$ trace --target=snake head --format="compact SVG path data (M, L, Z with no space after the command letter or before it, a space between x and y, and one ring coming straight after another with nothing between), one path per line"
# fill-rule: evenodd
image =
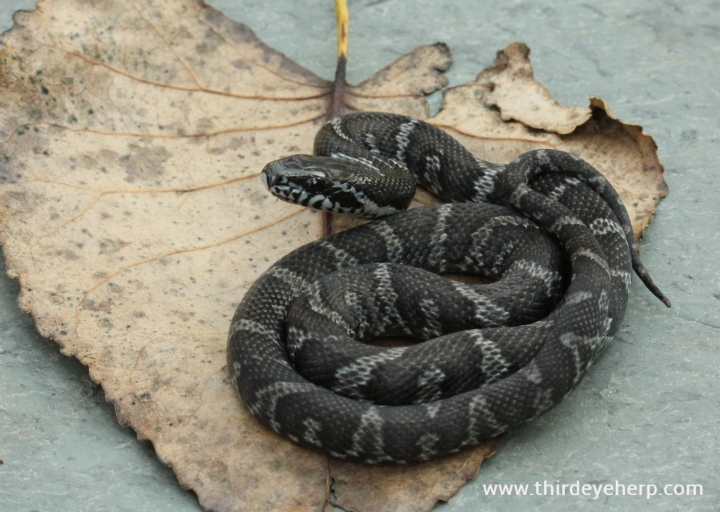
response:
M261 176L264 184L273 195L284 201L321 210L337 213L348 213L362 209L364 205L361 201L364 195L353 186L358 182L358 174L351 162L329 157L319 157L308 155L294 155L268 163L262 171Z

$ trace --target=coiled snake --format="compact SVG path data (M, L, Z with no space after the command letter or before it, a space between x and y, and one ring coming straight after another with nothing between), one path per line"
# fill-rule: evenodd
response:
M394 214L300 247L271 266L246 293L231 323L228 345L228 365L233 382L250 411L278 434L336 457L370 463L409 463L448 454L505 432L549 410L575 387L618 329L625 313L632 268L657 297L670 306L640 263L628 215L617 193L600 173L578 157L561 151L539 150L523 154L507 166L487 163L474 157L449 135L421 121L387 113L361 113L335 118L317 133L314 157L298 155L270 163L262 172L264 183L281 199L335 212L352 212L371 218ZM416 181L450 204L401 211L410 203ZM379 348L360 341L397 334L428 341L407 347ZM448 272L470 272L497 279L489 285L466 285L436 275ZM378 185L377 193L364 187Z

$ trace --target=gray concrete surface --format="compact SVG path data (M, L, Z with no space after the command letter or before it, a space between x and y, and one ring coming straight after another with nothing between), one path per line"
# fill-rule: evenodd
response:
M719 372L720 304L718 142L720 123L720 2L705 0L689 2L637 0L592 2L451 0L351 0L351 49L349 80L356 83L418 45L444 40L451 46L456 60L448 75L453 85L467 81L492 61L495 51L518 39L530 44L536 75L562 103L584 105L590 95L602 96L623 120L640 124L657 140L670 192L645 235L641 250L646 266L674 304L669 311L638 285L634 288L625 322L614 344L571 396L551 413L505 437L497 454L484 465L478 477L439 511L594 510L598 509L720 511ZM57 347L37 335L31 319L15 306L18 284L5 277L0 278L0 460L0 511L61 510L198 510L196 498L178 486L171 471L157 462L151 447L117 424L112 411L82 365L61 355ZM209 2L229 15L252 26L263 40L323 77L333 77L335 31L332 1L216 0ZM568 486L564 496L538 496L534 483L557 484L632 485L675 485L702 484L703 496L653 496L573 496ZM529 484L530 497L487 495L485 484ZM12 10L31 7L32 0L1 0L0 30L10 27Z

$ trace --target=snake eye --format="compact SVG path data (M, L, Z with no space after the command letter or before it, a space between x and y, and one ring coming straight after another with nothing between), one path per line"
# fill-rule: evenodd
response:
M314 176L312 176L308 178L306 182L306 186L311 189L315 188L319 188L322 185L323 181L320 177Z

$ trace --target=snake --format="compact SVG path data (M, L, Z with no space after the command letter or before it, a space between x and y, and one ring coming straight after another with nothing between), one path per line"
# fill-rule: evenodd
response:
M228 330L227 361L231 381L252 415L284 438L336 458L371 464L408 464L448 455L505 433L553 408L576 387L618 330L625 314L633 270L651 292L669 307L670 302L655 285L640 260L629 216L616 190L599 171L574 154L552 149L538 149L524 153L508 164L489 163L473 155L446 132L423 121L395 114L365 111L336 117L322 126L316 135L313 155L293 155L268 163L260 174L267 189L279 199L307 207L369 219L367 223L311 242L282 257L256 280L239 303ZM418 184L436 195L445 203L408 209ZM371 340L396 335L413 342L383 346ZM465 282L451 277L457 273L475 274L485 282Z

